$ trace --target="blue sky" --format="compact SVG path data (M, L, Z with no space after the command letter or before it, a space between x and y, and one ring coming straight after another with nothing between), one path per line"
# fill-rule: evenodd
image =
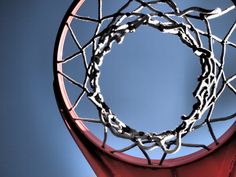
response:
M56 105L52 86L53 80L52 67L54 43L59 26L64 14L72 1L35 1L25 0L19 1L9 0L4 0L0 2L0 19L1 25L0 29L1 57L2 62L0 66L1 80L2 84L0 89L1 103L1 107L0 111L1 115L0 132L1 141L0 152L0 176L9 177L40 177L44 176L57 177L91 177L93 173L89 166L73 141L62 120Z

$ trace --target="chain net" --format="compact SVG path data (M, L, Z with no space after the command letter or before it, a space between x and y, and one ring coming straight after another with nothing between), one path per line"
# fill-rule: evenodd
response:
M112 14L103 16L103 8L102 0L98 0L98 14L96 18L71 14L71 18L89 23L96 24L96 29L94 35L86 44L82 46L79 41L74 30L69 23L65 24L78 47L78 52L68 57L62 59L57 63L62 65L73 60L77 56L81 55L83 59L86 75L83 83L77 82L70 76L63 72L59 72L60 75L74 85L82 89L82 91L70 110L75 109L80 101L82 97L87 97L96 107L100 116L99 119L75 117L76 120L86 121L100 124L104 126L104 134L103 147L106 148L106 143L109 130L114 136L130 140L132 144L119 150L114 150L113 153L124 152L133 148L138 147L147 159L148 163L151 164L151 160L146 151L156 148L161 148L164 153L162 161L167 154L177 152L182 146L201 147L208 150L208 146L196 144L186 144L182 142L182 138L190 132L202 127L206 125L215 143L218 143L211 124L214 122L224 121L235 118L236 114L229 115L225 117L212 119L212 115L217 101L226 88L230 89L236 95L236 89L231 82L236 81L236 74L227 78L224 70L226 51L227 47L236 48L236 44L229 39L235 31L236 25L236 21L232 22L232 25L225 36L221 38L212 33L210 20L218 18L234 10L235 6L233 5L225 9L218 8L214 9L207 9L199 7L191 7L184 9L179 9L174 0L153 0L149 1L139 0L128 0L122 7ZM129 33L135 32L141 26L148 26L160 32L176 36L183 44L190 48L199 59L201 66L201 75L198 79L198 83L193 95L196 99L195 103L190 114L181 117L181 123L175 129L162 132L161 133L140 131L130 127L120 120L105 101L100 88L99 81L101 73L100 68L107 53L112 52L112 45L116 43L120 44ZM221 53L220 58L216 58L214 51L214 43L220 44L221 48ZM193 25L192 19L203 22L205 26L205 31ZM157 8L159 4L165 4L171 11L164 12ZM92 53L89 57L86 52L89 46L92 46ZM130 11L129 7L133 2L137 6ZM203 37L207 39L207 47L203 41ZM102 26L108 21L110 22L103 29ZM206 115L202 121L198 123L205 113Z

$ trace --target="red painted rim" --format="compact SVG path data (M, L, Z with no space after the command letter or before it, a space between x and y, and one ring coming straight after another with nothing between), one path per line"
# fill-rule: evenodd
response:
M62 54L65 40L68 29L65 25L66 23L70 24L73 18L69 15L76 13L84 2L86 0L74 1L65 16L58 33L54 54L54 87L57 92L56 96L59 107L61 112L66 113L70 117L63 118L70 132L72 132L70 123L65 119L70 119L76 126L84 135L89 141L96 145L99 149L107 154L112 158L116 158L131 164L148 167L155 168L166 168L179 166L193 162L206 156L213 152L217 149L221 147L225 142L231 138L236 131L236 122L218 139L219 145L213 143L209 145L210 151L203 149L188 155L172 159L166 159L164 164L160 166L158 165L160 161L158 160L152 160L152 165L148 165L146 159L132 156L122 153L116 153L114 154L110 152L115 149L111 148L113 147L106 146L106 148L102 148L102 141L90 132L88 128L84 125L82 121L77 120L75 121L72 117L79 117L74 110L69 111L69 108L73 106L70 101L65 88L63 76L58 74L58 71L62 71L62 64L56 63L62 59Z

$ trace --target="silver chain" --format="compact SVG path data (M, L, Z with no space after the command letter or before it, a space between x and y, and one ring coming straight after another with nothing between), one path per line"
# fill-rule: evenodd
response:
M72 107L68 108L70 111L75 109L83 97L87 94L87 99L90 99L97 109L99 114L99 119L74 117L74 121L79 120L102 124L104 128L103 148L105 146L108 134L107 131L110 130L114 136L130 140L134 143L122 149L112 151L115 152L123 152L138 146L147 159L150 165L151 161L146 151L156 148L161 148L164 152L160 163L161 165L167 153L176 153L182 146L195 147L201 147L209 150L208 146L196 144L187 144L182 142L182 138L190 132L207 125L211 136L216 144L218 143L215 135L211 126L211 122L225 121L236 117L236 113L226 117L215 119L211 117L214 110L216 102L224 91L226 87L236 95L236 89L231 82L236 80L236 73L228 78L224 72L226 53L226 49L228 46L236 48L236 44L229 40L231 36L236 29L236 21L234 21L231 27L223 38L214 35L211 30L210 20L221 16L235 9L234 5L222 10L218 8L210 10L199 7L192 7L182 10L179 9L173 0L155 0L151 1L143 0L127 0L125 4L113 14L103 16L102 11L102 0L98 0L98 17L94 18L77 15L73 11L69 18L96 24L95 32L90 40L83 45L81 45L69 21L65 25L74 41L80 50L67 57L58 61L59 67L79 56L83 57L83 62L86 73L83 83L78 82L59 69L58 74L82 90ZM201 75L198 79L197 87L193 93L193 96L196 100L190 113L181 117L181 123L174 129L161 132L144 132L130 127L118 118L106 102L103 97L99 82L101 73L100 68L103 63L106 54L110 52L114 43L120 44L129 33L133 33L141 26L146 26L155 29L160 32L176 36L184 45L188 46L199 59L201 67ZM221 45L221 55L217 58L214 54L213 45L214 41ZM205 27L205 31L197 27L192 23L192 19L202 22ZM163 4L169 7L169 12L164 12L158 9L158 4ZM89 46L92 46L92 54L87 54L86 52ZM130 4L136 3L136 9L130 10ZM202 36L207 40L207 44L202 42ZM105 20L107 25L103 27ZM91 58L90 63L88 58Z
M208 112L207 120L209 119L214 108L215 102L222 92L217 92L217 87L221 77L224 77L223 64L216 59L212 50L211 51L212 40L209 44L209 48L203 47L201 41L198 36L200 32L201 34L205 33L194 27L186 17L190 16L193 11L199 13L194 17L204 20L209 30L208 20L224 14L224 11L218 8L213 10L209 10L201 8L194 7L181 11L178 9L174 2L170 0L166 1L153 1L149 3L137 0L141 4L138 8L131 12L127 13L118 12L114 14L112 22L101 32L96 35L94 39L97 43L93 52L92 58L88 68L88 76L92 91L87 94L90 99L96 106L99 112L101 122L116 136L130 140L136 143L142 150L148 150L159 147L162 148L165 153L175 153L181 148L181 140L188 132L192 131L195 124L207 110ZM127 34L134 32L140 25L145 25L153 28L163 33L175 35L186 45L192 49L194 54L198 56L201 64L202 73L198 80L198 84L196 89L193 94L197 101L193 106L192 112L186 116L182 116L182 123L173 130L168 130L161 133L139 131L131 128L120 120L118 118L112 111L106 103L102 95L99 83L100 69L106 54L111 51L112 45L114 42L121 43ZM159 2L165 3L174 11L169 13L164 13L155 9L150 5ZM185 19L185 23L176 21L172 18L173 16ZM149 9L151 13L142 13L142 9L146 7ZM166 20L166 22L159 21L156 17L159 17ZM128 22L124 23L123 22L128 20ZM209 39L213 37L210 35ZM226 42L222 40L221 42Z

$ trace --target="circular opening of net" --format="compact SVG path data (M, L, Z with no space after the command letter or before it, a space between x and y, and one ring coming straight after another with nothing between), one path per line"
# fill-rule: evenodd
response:
M162 160L168 154L172 154L178 152L181 147L197 147L209 150L207 146L203 144L185 143L183 140L188 134L204 127L206 127L215 144L219 144L212 123L229 121L232 123L236 114L231 112L224 116L217 118L213 117L222 96L227 92L235 97L236 92L235 85L236 76L232 69L228 67L227 62L232 62L230 51L235 51L236 45L234 41L236 24L234 20L230 20L226 31L217 33L215 23L225 18L229 18L228 13L234 18L235 12L235 6L231 3L225 4L224 7L210 8L191 6L182 8L175 2L171 0L163 1L158 0L154 1L128 0L125 2L119 2L115 9L105 11L107 4L101 0L95 5L89 1L85 1L78 12L73 11L64 25L64 31L65 33L62 46L63 51L57 61L58 75L65 88L68 101L67 108L71 113L74 120L93 123L104 128L104 134L102 146L105 150L108 136L114 136L123 139L129 140L130 144L120 149L113 150L113 153L125 152L133 148L138 148L147 159L149 165L151 161L147 151L157 149L161 149L163 152ZM197 79L198 83L193 91L193 96L196 100L194 104L189 107L190 113L180 117L180 124L176 128L167 130L162 132L147 132L142 130L138 130L126 124L112 109L104 98L100 83L100 79L102 76L101 68L106 59L106 54L112 52L113 44L121 44L130 33L134 33L141 27L153 28L158 33L165 33L165 35L172 35L184 45L190 48L199 61L201 73ZM97 116L89 118L84 118L77 110L83 100L93 105L95 110L97 110ZM93 14L86 14L85 8L92 5L94 9ZM80 29L92 34L88 38L84 38L80 33ZM65 45L68 43L73 43L75 47ZM67 68L68 63L72 63L71 66ZM78 73L70 71L75 69ZM228 73L226 69L233 71ZM87 26L83 28L83 24ZM74 95L75 99L71 99Z

